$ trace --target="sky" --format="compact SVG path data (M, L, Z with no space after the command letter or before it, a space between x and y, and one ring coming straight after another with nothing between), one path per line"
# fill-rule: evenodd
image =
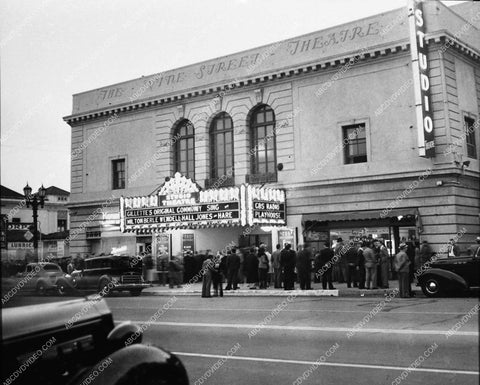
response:
M3 0L0 4L1 184L21 193L27 181L35 191L42 184L46 187L53 185L70 191L71 127L63 121L63 117L71 114L73 94L191 64L319 30L393 9L406 7L407 0L217 0L190 1L138 0Z

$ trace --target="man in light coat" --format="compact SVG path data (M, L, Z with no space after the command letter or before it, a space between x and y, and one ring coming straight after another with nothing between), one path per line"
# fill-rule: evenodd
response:
M364 261L365 259L366 283L366 289L377 289L377 260L376 255L372 249L372 244L369 240L363 251Z
M281 278L282 270L280 260L281 252L280 248L281 248L280 244L276 244L276 249L273 253L272 256L272 265L274 273L274 288L281 288L282 284L282 276Z
M395 259L394 265L396 270L398 274L399 284L399 293L401 298L409 298L411 295L411 290L409 276L409 267L410 263L407 253L406 255L407 244L401 243L399 246L400 251L396 254Z

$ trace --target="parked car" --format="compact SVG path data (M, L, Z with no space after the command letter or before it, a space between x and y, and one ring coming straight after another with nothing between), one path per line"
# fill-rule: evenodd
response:
M29 292L35 292L41 295L59 290L57 284L65 278L65 274L59 265L51 262L37 262L27 264L24 271L16 274L14 277L4 278L2 280L2 291L6 292L10 289L15 288L22 293Z
M417 285L421 287L424 294L429 297L437 297L449 293L455 292L459 293L468 291L472 289L480 287L480 256L471 256L451 257L440 259L434 259L429 268L424 271L417 277L418 281Z
M128 291L134 296L140 295L143 289L152 286L144 282L142 275L142 261L140 257L124 255L119 256L115 255L102 256L85 259L84 269L80 270L74 270L69 278L72 286L76 289L82 291L94 290L106 295L114 291Z
M2 342L1 346L2 360L2 383L21 385L27 384L66 385L96 384L111 385L127 384L132 385L155 384L189 385L188 375L181 361L173 354L158 347L142 344L142 329L136 325L126 321L115 326L112 314L105 301L100 295L89 297L7 308L2 309Z

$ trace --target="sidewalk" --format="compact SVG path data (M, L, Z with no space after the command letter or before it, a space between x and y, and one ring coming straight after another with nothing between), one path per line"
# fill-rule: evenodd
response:
M224 296L239 297L245 297L258 296L267 297L272 296L285 297L289 296L310 297L329 296L338 297L384 297L388 295L394 296L393 291L398 289L398 280L393 280L389 282L389 289L361 290L357 288L347 288L347 283L334 283L336 290L321 290L321 284L317 283L312 284L312 290L300 290L297 282L295 285L296 290L286 291L282 289L275 289L271 287L267 289L249 289L247 284L239 285L239 289L236 290L224 291ZM166 286L155 285L142 291L142 296L183 296L201 296L202 286L202 282L191 284L185 284L180 288L170 288ZM420 288L412 284L412 289L416 294L416 296L422 296Z

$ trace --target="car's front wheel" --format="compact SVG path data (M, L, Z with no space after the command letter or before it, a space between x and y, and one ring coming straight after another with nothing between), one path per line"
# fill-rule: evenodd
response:
M99 284L98 291L99 289L99 294L103 296L107 296L108 295L111 288L110 287L110 281L107 279L102 279Z
M67 295L68 294L70 290L70 286L65 282L63 281L61 281L57 283L57 291L58 295L63 296Z
M438 278L434 277L429 277L422 283L421 287L424 294L428 297L439 297L443 290L443 286L441 281Z

